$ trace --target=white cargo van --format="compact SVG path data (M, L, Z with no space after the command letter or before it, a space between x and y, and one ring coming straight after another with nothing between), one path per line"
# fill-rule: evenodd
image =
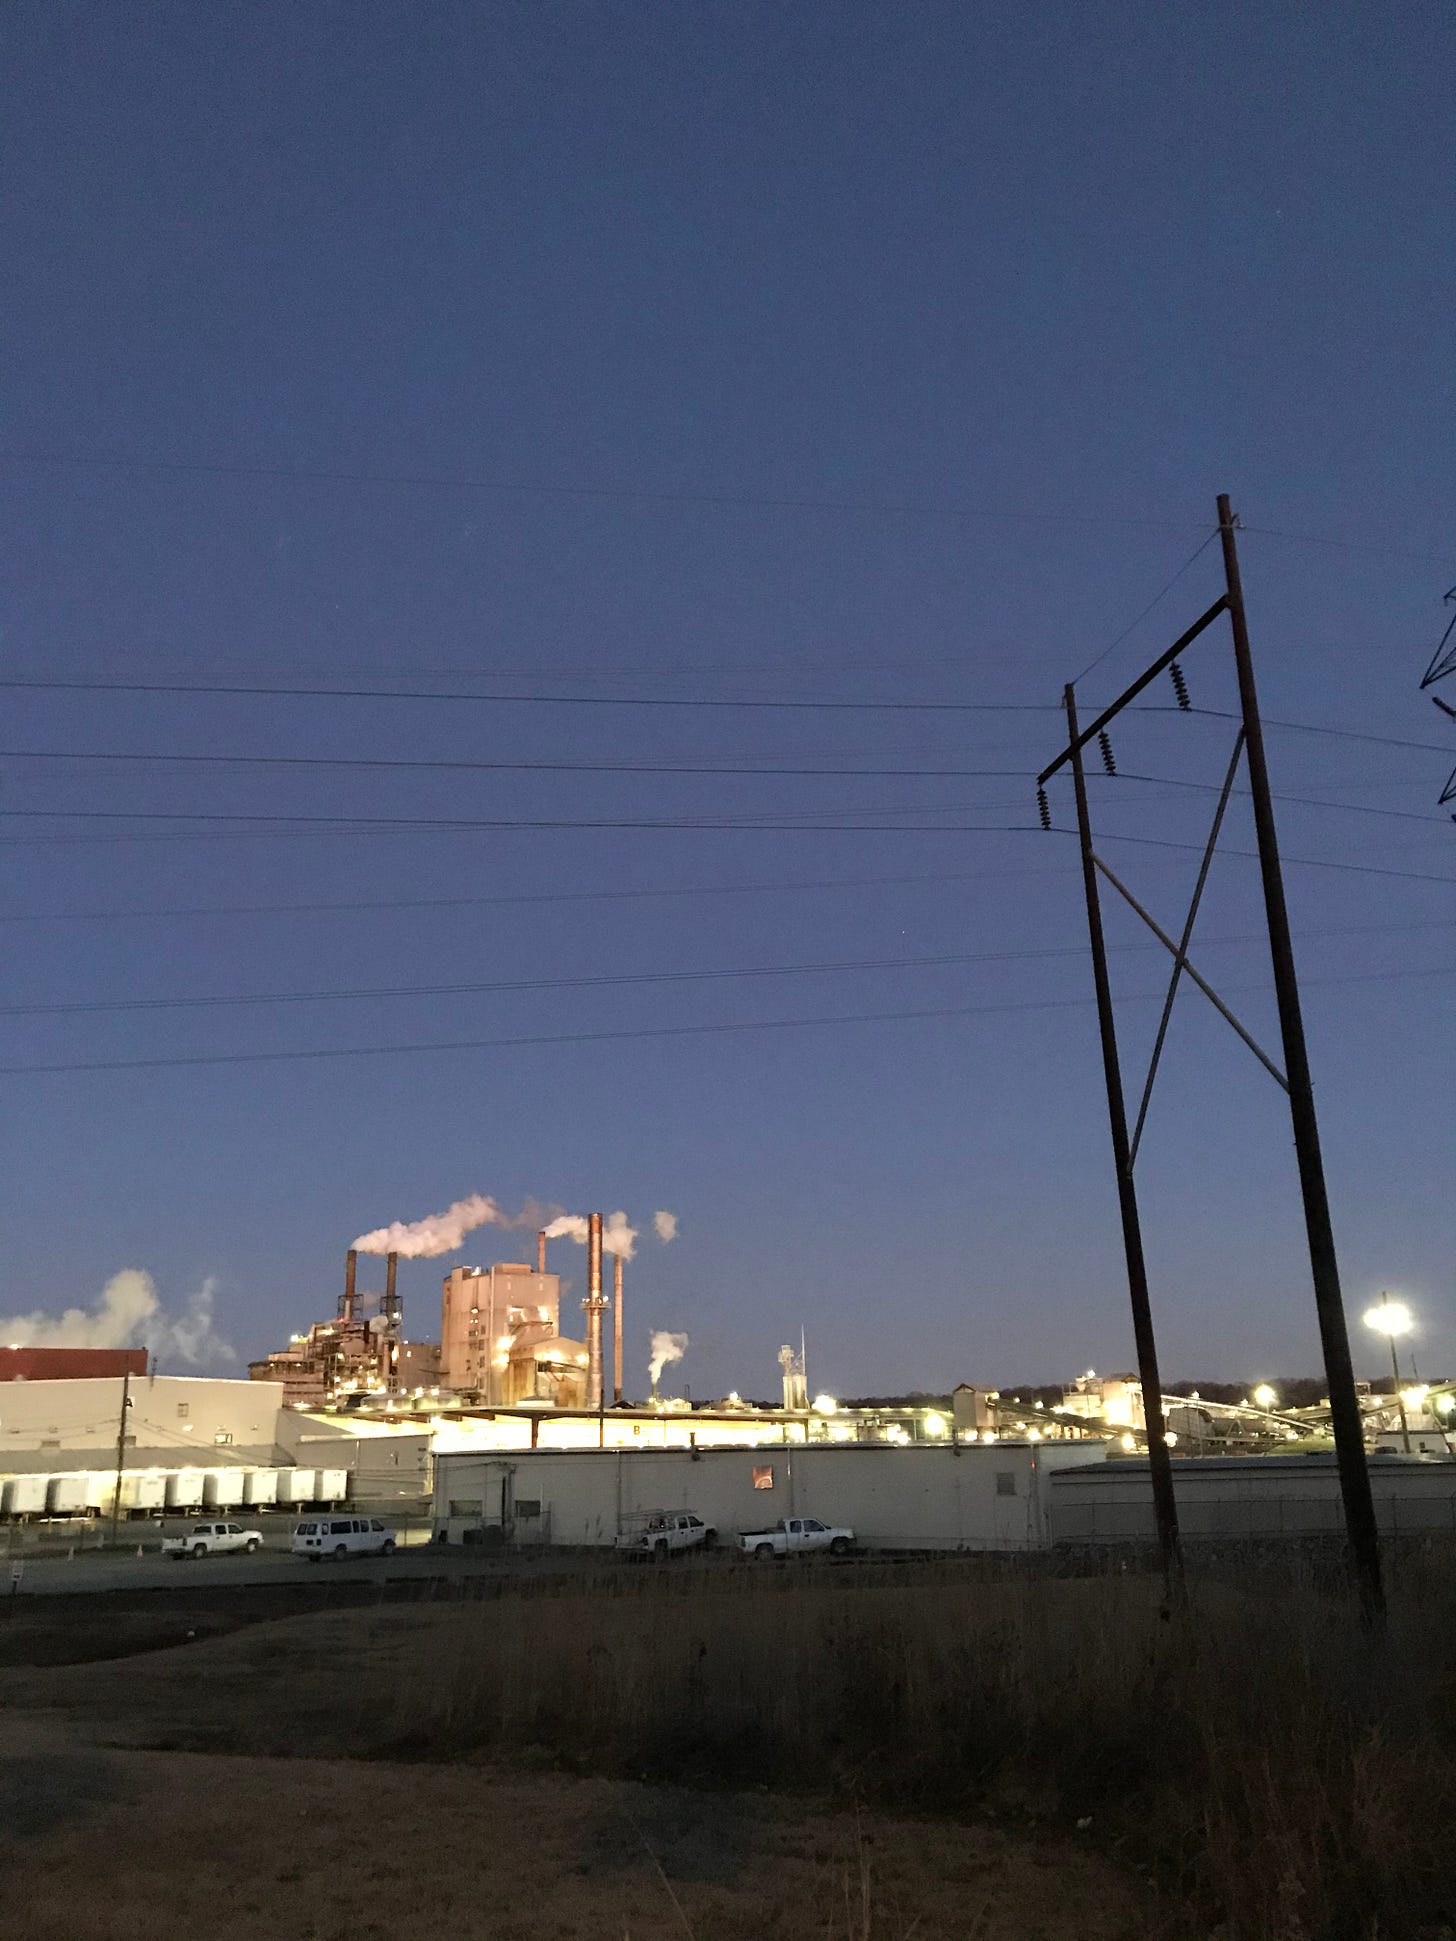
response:
M378 1519L355 1517L323 1517L301 1522L295 1528L292 1543L293 1553L317 1562L326 1557L341 1561L351 1556L366 1555L391 1555L397 1547L396 1534Z

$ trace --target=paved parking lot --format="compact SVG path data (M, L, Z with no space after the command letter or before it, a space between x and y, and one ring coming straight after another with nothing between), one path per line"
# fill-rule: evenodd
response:
M252 1584L456 1576L500 1568L499 1558L472 1548L436 1546L426 1542L427 1532L417 1532L391 1557L366 1557L313 1564L275 1541L253 1556L239 1554L177 1561L160 1555L155 1537L141 1550L78 1550L75 1554L15 1556L0 1562L0 1596Z

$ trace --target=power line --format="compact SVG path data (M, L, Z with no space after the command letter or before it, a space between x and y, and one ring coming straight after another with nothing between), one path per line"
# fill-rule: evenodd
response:
M1310 734L1408 750L1449 755L1449 746L1298 721L1265 717L1263 727L1290 732ZM1238 721L1242 718L1237 712L1196 706L1187 709L1161 704L1141 704L1132 711L1139 713L1162 714L1189 714L1217 720Z
M1418 872L1340 860L1290 856L1285 854L1281 856L1281 864L1327 869L1396 879L1437 883L1456 887L1456 876L1425 872ZM1202 854L1204 844L1104 832L1098 837L1099 842L1112 841ZM1233 858L1258 861L1257 852L1220 848L1214 859ZM1051 832L1066 835L1077 835L1075 830L1056 828Z
M316 483L457 490L510 496L757 510L825 512L843 514L1036 524L1067 527L1090 526L1186 532L1204 529L1197 520L1178 521L1123 514L1077 514L1024 509L956 506L936 503L841 499L837 498L559 484L416 472L362 472L339 468L250 465L223 461L182 461L120 455L81 454L30 450L0 450L0 463L46 465L75 470L118 470L182 476L193 475L257 481ZM1426 553L1382 542L1256 526L1243 526L1248 534L1343 550L1376 552L1415 561L1449 564L1449 554Z
M1053 704L896 700L819 700L698 696L677 699L660 695L595 695L516 692L497 694L442 689L290 686L271 684L112 681L96 679L33 679L2 677L0 690L23 692L75 692L259 698L379 700L514 705L819 712L834 713L955 713L1041 714L1058 712Z
M73 469L112 469L183 475L200 475L261 481L377 485L468 491L513 496L781 511L793 510L1075 526L1090 525L1177 531L1191 530L1194 523L1116 515L1066 514L1003 508L979 508L921 503L699 491L670 491L624 487L568 485L421 473L358 472L331 468L245 465L220 461L173 461L122 456L82 456L66 453L0 450L0 463L44 464Z
M152 910L121 909L51 912L0 912L0 924L109 921L143 921L242 916L293 916L457 908L532 906L589 902L624 902L810 892L963 882L1006 876L1059 876L1072 873L1068 868L1030 869L1010 865L982 870L911 873L661 888L618 888L577 891L508 893L481 896L234 905L175 906Z
M1445 818L1422 813L1347 802L1326 798L1315 798L1273 790L1272 799L1286 804L1327 809L1384 818L1412 821L1433 827L1445 829ZM1116 779L1150 784L1169 788L1219 793L1219 784L1179 778L1140 774L1118 768ZM1235 789L1230 792L1235 796L1248 797L1250 790Z
M495 772L716 777L911 779L1023 779L1025 768L811 766L735 763L644 763L566 760L482 760L466 758L427 758L120 751L0 749L0 760L99 762L125 764L235 766L314 769Z
M833 821L821 819L849 815L954 815L1015 806L1011 804L973 804L958 806L911 805L860 811L824 809L799 812L710 816L570 818L494 818L327 816L287 813L212 811L58 810L0 809L0 819L105 822L181 822L247 825L238 834L263 833L280 824L282 834L347 831L365 833L417 832L452 833L534 831L592 831L800 833L1021 833L1031 830L1031 824L1009 825ZM0 844L148 840L144 834L121 833L107 837L73 836L0 836ZM171 839L190 839L192 831L170 831Z
M924 955L631 973L615 973L468 982L351 987L214 995L0 1004L0 1018L92 1015L301 1004L548 992L563 990L623 988L889 970L898 971L1086 956L1085 946L1077 945ZM1299 933L1303 939L1399 934L1452 928L1447 922L1320 927ZM1202 949L1264 942L1262 932L1204 937ZM1158 952L1162 945L1142 942L1107 946L1121 953Z
M1154 610L1218 536L1218 528L1214 527L1160 590L1139 612L1094 658L1075 678L1074 684L1079 683L1098 667Z
M0 1076L29 1076L311 1062L329 1060L546 1047L637 1040L660 1040L887 1022L926 1021L985 1015L1087 1008L1091 1000L1079 998L761 1020L473 1039L281 1051L190 1055L0 1066ZM1329 985L1387 981L1456 974L1456 965L1429 969L1350 974L1305 980L1308 984ZM1119 1002L1162 1002L1166 991L1130 994ZM1266 989L1264 985L1231 987L1232 994Z

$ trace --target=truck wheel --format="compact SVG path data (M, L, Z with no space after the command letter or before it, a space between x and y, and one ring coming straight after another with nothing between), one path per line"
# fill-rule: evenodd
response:
M753 1554L756 1559L763 1560L772 1560L775 1554L772 1544L762 1544L755 1547Z
M843 1537L835 1537L829 1545L831 1555L841 1557L849 1553L850 1547L850 1541Z
M245 1545L245 1551L247 1555L252 1555L258 1552L261 1546L261 1540L256 1538L250 1538Z
M387 1557L393 1555L396 1549L396 1544L393 1538L387 1538L381 1546L381 1554Z
M652 1552L654 1561L658 1563L665 1563L669 1556L669 1544L664 1540L659 1540L654 1543Z
M347 1558L348 1552L347 1546L343 1544L339 1544L334 1549L332 1554L336 1562L342 1562Z
M203 1558L207 1553L207 1545L201 1541L193 1545L190 1553L194 1560Z
M717 1530L709 1527L705 1532L701 1547L705 1550L712 1550L717 1547Z

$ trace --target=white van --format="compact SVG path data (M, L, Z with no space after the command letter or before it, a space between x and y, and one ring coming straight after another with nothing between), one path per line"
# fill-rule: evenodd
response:
M378 1519L355 1517L325 1517L300 1523L295 1528L292 1541L292 1552L317 1563L327 1556L339 1561L357 1555L391 1555L397 1547L396 1534Z

